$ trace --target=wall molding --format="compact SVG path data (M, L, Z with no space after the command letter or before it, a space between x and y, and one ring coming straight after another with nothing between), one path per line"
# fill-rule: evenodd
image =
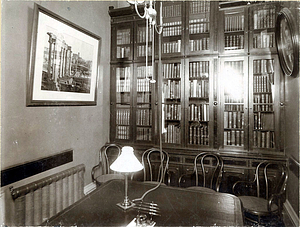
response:
M24 179L35 175L51 169L62 165L73 161L73 149L69 149L48 157L25 163L6 169L1 171L1 187L5 186L10 184Z
M295 226L297 227L300 226L300 221L298 216L297 213L296 213L291 205L287 199L286 202L284 204L284 209L288 215L288 216L294 225Z

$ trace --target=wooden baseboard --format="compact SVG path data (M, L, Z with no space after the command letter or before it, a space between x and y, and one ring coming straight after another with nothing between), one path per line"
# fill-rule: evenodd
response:
M291 205L287 199L286 202L284 204L284 209L288 215L288 217L289 217L291 221L294 225L296 227L300 226L300 221L298 216L297 213L296 213Z
M84 189L84 194L86 195L90 193L96 189L96 184L92 182L91 183L85 186Z

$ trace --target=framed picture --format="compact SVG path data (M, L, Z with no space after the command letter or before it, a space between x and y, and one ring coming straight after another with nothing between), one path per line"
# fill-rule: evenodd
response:
M76 105L96 105L97 99L97 83L98 79L100 58L101 38L53 13L37 4L34 5L34 17L30 56L29 75L27 89L27 106Z

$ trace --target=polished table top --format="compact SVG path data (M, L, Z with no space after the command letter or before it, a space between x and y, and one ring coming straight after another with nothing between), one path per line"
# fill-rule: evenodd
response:
M159 188L149 193L144 199L145 202L153 202L159 205L161 216L154 216L153 219L156 223L156 226L190 226L194 225L203 226L239 226L243 225L243 217L241 204L239 199L235 196L230 194L205 192L174 187L162 186L162 184ZM61 225L68 226L72 225L93 226L125 226L131 222L139 212L135 209L130 209L125 212L119 208L116 204L124 200L124 181L120 180L113 180L102 185L94 191L72 205L51 218L45 225L53 226ZM154 185L141 182L129 181L128 195L131 200L141 197L145 191L154 187Z

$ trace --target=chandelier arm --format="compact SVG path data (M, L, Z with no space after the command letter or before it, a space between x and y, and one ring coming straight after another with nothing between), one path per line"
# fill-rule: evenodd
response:
M146 81L148 78L148 34L149 36L148 31L148 17L146 20L146 52L145 50L146 56L145 55L146 60L146 64L145 77Z
M144 18L145 18L147 13L147 9L145 5L144 9L144 15L142 15L139 13L137 5L138 5L136 1L135 2L135 9L138 16L143 19Z

